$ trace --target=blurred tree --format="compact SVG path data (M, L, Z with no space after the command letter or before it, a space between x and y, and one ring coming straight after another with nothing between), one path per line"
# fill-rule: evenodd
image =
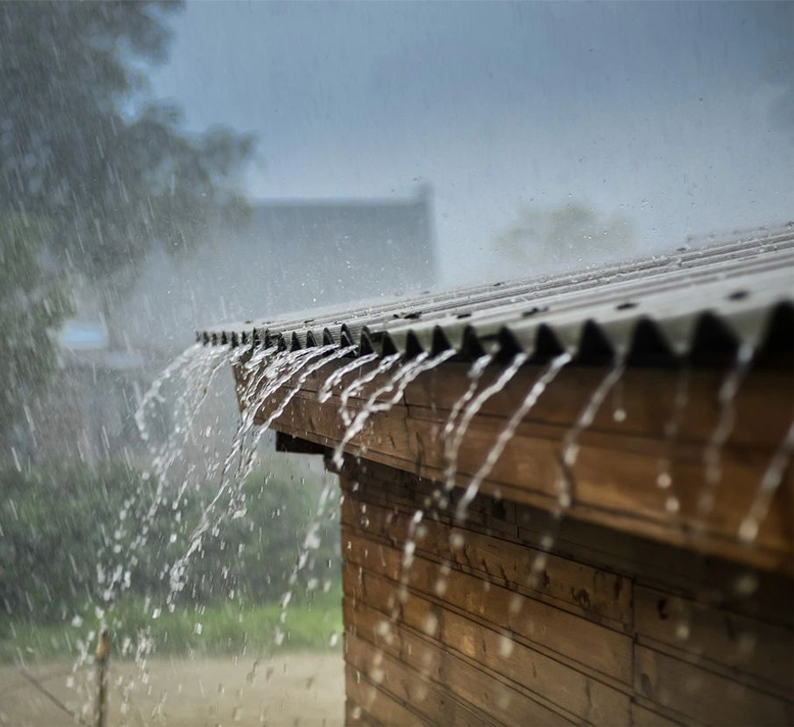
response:
M634 231L630 221L618 214L605 218L581 203L574 203L548 208L530 207L524 210L518 222L511 228L497 238L494 247L509 260L511 269L519 266L528 273L535 271L569 267L584 263L590 263L617 257L626 257L635 246Z
M159 2L45 3L8 3L0 6L3 57L0 78L0 205L24 215L42 214L58 222L58 235L50 247L58 262L67 262L93 276L103 276L136 261L155 243L175 250L191 242L217 207L227 207L237 201L232 183L252 150L253 138L217 128L195 139L179 132L180 115L173 106L143 103L145 87L144 62L163 62L171 35L163 21L179 5Z
M13 394L44 382L52 357L42 331L58 325L66 308L52 305L43 319L27 309L32 284L78 272L98 284L105 312L112 311L117 286L130 282L137 264L155 245L177 253L197 242L211 217L244 209L238 191L239 176L253 150L253 137L218 128L196 137L181 132L177 108L147 101L146 67L164 61L171 34L165 20L180 4L161 2L7 2L0 4L0 229L8 257L16 260L16 272L3 274L0 292L5 306L3 314L13 320L17 336L40 337L34 347L5 345L0 351L0 369L11 369L20 385ZM28 226L41 220L45 227Z
M43 268L41 260L41 241L46 238L46 228L14 214L0 215L0 354L0 433L11 433L15 427L34 427L24 402L38 385L46 381L56 362L56 355L48 334L50 329L58 324L69 311L69 304L63 290ZM12 458L17 456L16 450L11 450Z

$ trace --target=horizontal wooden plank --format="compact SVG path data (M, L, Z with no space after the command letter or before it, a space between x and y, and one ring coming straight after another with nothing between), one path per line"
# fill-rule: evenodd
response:
M496 631L479 625L465 617L413 594L403 605L399 618L393 620L366 603L350 599L345 602L346 621L364 638L387 649L396 649L399 641L394 637L402 625L427 638L435 640L442 648L467 660L495 677L510 680L515 688L533 694L535 701L542 698L557 713L569 712L574 717L596 724L627 724L629 707L628 695ZM437 624L434 636L426 635L428 623Z
M351 640L357 640L370 650L369 660L379 663L374 668L384 675L384 685L392 671L396 671L398 681L404 677L407 662L419 667L420 675L431 688L453 696L448 702L467 705L481 724L530 725L570 725L571 720L533 700L477 666L444 649L439 645L397 625L393 625L390 638L380 638L377 643L372 639L377 636L378 622L362 615L361 619L355 618L356 634ZM437 724L459 724L453 714L442 713ZM433 717L437 719L440 709L432 704ZM413 703L418 710L423 706Z
M635 649L635 690L649 699L661 705L704 724L721 725L790 725L794 719L794 710L791 702L770 695L714 673L701 667L639 645Z
M520 540L528 545L539 546L550 532L555 532L553 551L577 561L604 567L629 576L642 584L668 591L674 590L694 600L707 599L710 603L742 613L760 613L791 631L794 619L794 590L791 583L791 569L782 574L765 571L749 571L745 565L699 553L693 553L655 541L579 520L565 519L556 529L549 512L519 504L516 509ZM737 587L751 582L753 588Z
M646 587L638 586L634 588L635 621L637 635L692 656L711 668L726 670L726 674L734 677L751 676L775 686L782 697L794 700L794 639L791 631L771 624Z
M656 710L650 709L634 701L631 705L631 723L633 727L675 727L686 723L667 717Z
M598 431L647 436L664 440L666 424L674 417L675 393L684 383L678 371L647 368L629 368L597 414L591 429ZM729 440L730 445L771 447L782 441L794 413L794 376L789 368L756 368L743 382L735 398L736 421ZM528 420L570 426L606 374L606 369L570 366L562 371L533 408ZM692 369L689 373L688 396L678 415L679 440L704 443L711 434L721 414L717 394L725 375L724 370ZM429 401L440 415L450 410L469 385L469 364L446 363L437 369L420 375L407 389L405 398L407 406L429 409ZM498 393L485 402L481 410L484 416L507 417L543 371L543 367L527 365ZM502 369L493 365L482 377L480 387L490 384ZM614 416L617 409L622 410L622 416Z
M628 368L593 422L592 430L653 437L664 440L666 424L674 417L675 393L680 388L688 393L678 415L679 437L682 441L705 442L717 424L721 412L717 394L726 374L723 370L693 368L685 375L674 370L647 368ZM735 399L736 421L729 440L730 445L771 447L780 442L794 414L794 376L789 368L756 367L744 380ZM531 420L570 426L606 373L603 368L567 366L537 403L530 415ZM438 368L421 374L406 389L402 402L410 407L435 411L440 418L445 416L469 387L470 363L446 362ZM543 366L525 365L507 385L483 404L481 412L484 416L506 417L544 371ZM307 392L316 394L323 385L330 371L345 364L337 361L309 377L301 387ZM359 406L376 391L389 383L391 374L384 374L366 385L350 402ZM501 365L491 365L480 379L480 389L492 383L502 370ZM337 396L355 379L352 373L330 391ZM368 364L357 370L362 376L374 370L376 364ZM621 409L624 415L615 417L615 409Z
M740 594L738 582L751 576L745 566L686 554L663 544L571 520L562 521L547 564L555 575L547 591L523 591L516 585L541 540L549 531L549 513L517 505L506 509L487 496L479 496L470 520L457 524L433 499L433 483L370 461L348 462L343 470L342 541L345 633L366 643L381 686L387 656L434 687L501 724L581 723L586 724L783 724L794 715L791 675L792 638L789 578L761 572L754 586ZM586 613L565 591L583 580L591 583L598 573L621 579L626 596L620 621ZM409 568L405 568L405 544L410 531L416 541ZM581 628L582 622L595 630L591 634ZM609 601L608 588L599 597Z
M663 446L651 440L619 441L615 438L589 433L580 438L577 460L572 470L575 483L572 494L576 508L599 508L645 518L672 529L701 526L712 532L735 536L743 518L750 509L759 485L760 475L769 460L769 454L725 452L722 461L722 478L713 508L707 517L701 515L698 506L706 474L702 450L679 447L671 469L673 488L663 489L656 484L660 461L664 455ZM544 426L526 424L519 427L493 468L489 478L496 482L521 486L552 498L556 496L561 471L559 465L561 432L550 431ZM469 429L458 459L457 468L462 486L468 484L467 477L477 472L501 429L499 421L480 420ZM792 521L785 508L787 492L780 489L780 497L765 522L765 533L759 544L783 551L792 538ZM410 420L404 422L410 434L409 439L424 442L422 452L416 452L420 462L435 465L444 461L443 442L438 438L437 424ZM667 512L666 503L671 494L678 498L679 510L675 513Z
M631 514L581 506L573 506L563 520L602 526L607 529L656 541L684 549L696 550L699 557L713 557L735 560L751 567L787 574L792 571L793 556L790 551L781 552L754 544L748 547L738 542L735 537L706 532L696 539L680 528L671 528L663 523L645 519ZM425 479L440 481L444 478L441 470L394 457L371 449L351 445L346 449L348 461L366 457L367 462L382 464ZM481 494L549 511L554 509L554 499L544 494L488 479L484 481L480 489ZM279 429L295 436L301 436L324 446L334 447L335 441L327 437L279 423Z
M356 481L356 498L406 507L413 514L418 508L430 515L450 522L455 514L437 498L440 491L438 483L425 479L418 478L415 474L403 471L370 460L350 459L345 464L345 479ZM517 539L516 503L503 499L498 500L480 493L474 497L467 510L466 526L494 531ZM462 495L460 490L442 493L455 504Z
M473 575L480 573L513 589L529 593L539 593L552 599L559 604L567 604L594 616L603 617L628 627L631 623L632 617L630 584L626 578L552 555L548 556L540 577L533 581L534 587L528 585L531 569L541 551L499 538L488 536L466 529L435 521L427 516L417 526L406 513L347 498L342 505L342 523L387 540L397 549L401 549L413 524L417 552L426 558L467 567Z
M524 595L454 570L444 574L438 565L417 556L407 573L408 585L422 594L442 601L567 657L615 679L631 684L631 641L629 637L588 620ZM345 557L351 566L360 566L374 574L379 574L397 582L403 575L401 565L402 555L399 551L382 545L373 545L351 533L343 531L342 547Z
M576 484L570 515L650 537L724 555L765 567L788 568L791 559L792 523L786 516L791 498L791 488L780 488L754 548L743 547L737 540L739 524L752 503L768 454L725 450L722 459L723 476L712 511L704 519L696 507L703 488L704 470L701 450L679 446L671 469L675 488L667 492L656 485L660 457L665 453L661 443L592 432L582 434L578 458L573 471ZM561 428L527 423L520 426L481 489L487 492L501 491L509 499L546 508L554 507L559 476L560 438L565 434ZM444 447L439 438L440 424L411 418L404 407L395 407L391 411L374 415L351 443L349 450L434 480L444 480ZM328 446L335 446L345 430L334 406L296 397L276 423L276 429ZM492 417L476 417L464 440L458 464L458 484L466 486L491 447L502 424ZM678 498L680 511L671 514L665 507L670 493ZM704 529L704 536L696 538L683 527Z
M441 688L437 683L415 669L355 635L348 633L346 639L347 646L346 659L348 664L365 675L371 683L377 685L379 694L374 701L378 700L380 693L385 691L394 699L410 706L412 711L420 713L423 722L438 725L459 725L463 727L481 727L485 725L498 725L499 721L489 718L488 714L463 701L448 688Z
M357 720L355 706L359 706L361 710L360 717L364 714L370 715L381 724L391 727L424 727L434 724L414 713L401 702L371 682L349 663L346 667L346 692L348 699L352 701L354 705L350 716ZM366 716L362 721L366 723ZM352 725L356 724L355 720Z

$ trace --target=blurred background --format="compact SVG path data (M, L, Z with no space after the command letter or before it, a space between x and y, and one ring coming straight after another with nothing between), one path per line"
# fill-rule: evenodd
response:
M794 212L794 5L786 2L594 3L529 2L295 3L291 2L0 3L0 602L0 724L54 724L65 715L20 671L25 670L78 714L86 706L85 655L100 623L110 622L119 665L114 708L130 724L342 723L337 485L315 456L269 455L273 442L263 437L261 464L220 510L200 559L195 559L172 612L162 606L169 593L168 573L216 492L218 463L231 445L237 418L230 371L198 367L190 376L166 380L144 410L145 441L134 416L161 371L192 342L195 327L523 276L532 276L706 244L711 236L790 221ZM179 402L201 400L199 416L188 417ZM177 451L165 480L158 458Z

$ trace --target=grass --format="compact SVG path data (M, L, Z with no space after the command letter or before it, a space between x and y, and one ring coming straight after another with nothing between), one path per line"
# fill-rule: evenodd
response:
M342 632L341 589L338 585L326 593L315 593L295 600L289 605L285 624L279 624L281 609L278 602L252 606L226 602L204 606L183 606L170 613L165 609L154 619L151 606L146 610L143 602L136 600L119 603L105 616L110 626L111 646L116 657L132 657L138 637L143 634L152 639L155 653L170 655L248 655L260 657L279 651L316 650L338 648L342 640L333 638ZM0 661L10 661L22 658L32 661L75 657L79 651L78 642L96 630L99 622L95 615L77 627L68 623L40 624L23 621L0 622ZM279 631L283 634L283 640L276 638Z

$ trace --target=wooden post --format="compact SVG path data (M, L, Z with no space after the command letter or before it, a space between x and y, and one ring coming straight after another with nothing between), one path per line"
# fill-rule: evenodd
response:
M107 629L103 629L100 634L95 660L96 660L97 676L97 693L95 707L95 727L106 727L107 709L107 695L109 648L109 638Z

